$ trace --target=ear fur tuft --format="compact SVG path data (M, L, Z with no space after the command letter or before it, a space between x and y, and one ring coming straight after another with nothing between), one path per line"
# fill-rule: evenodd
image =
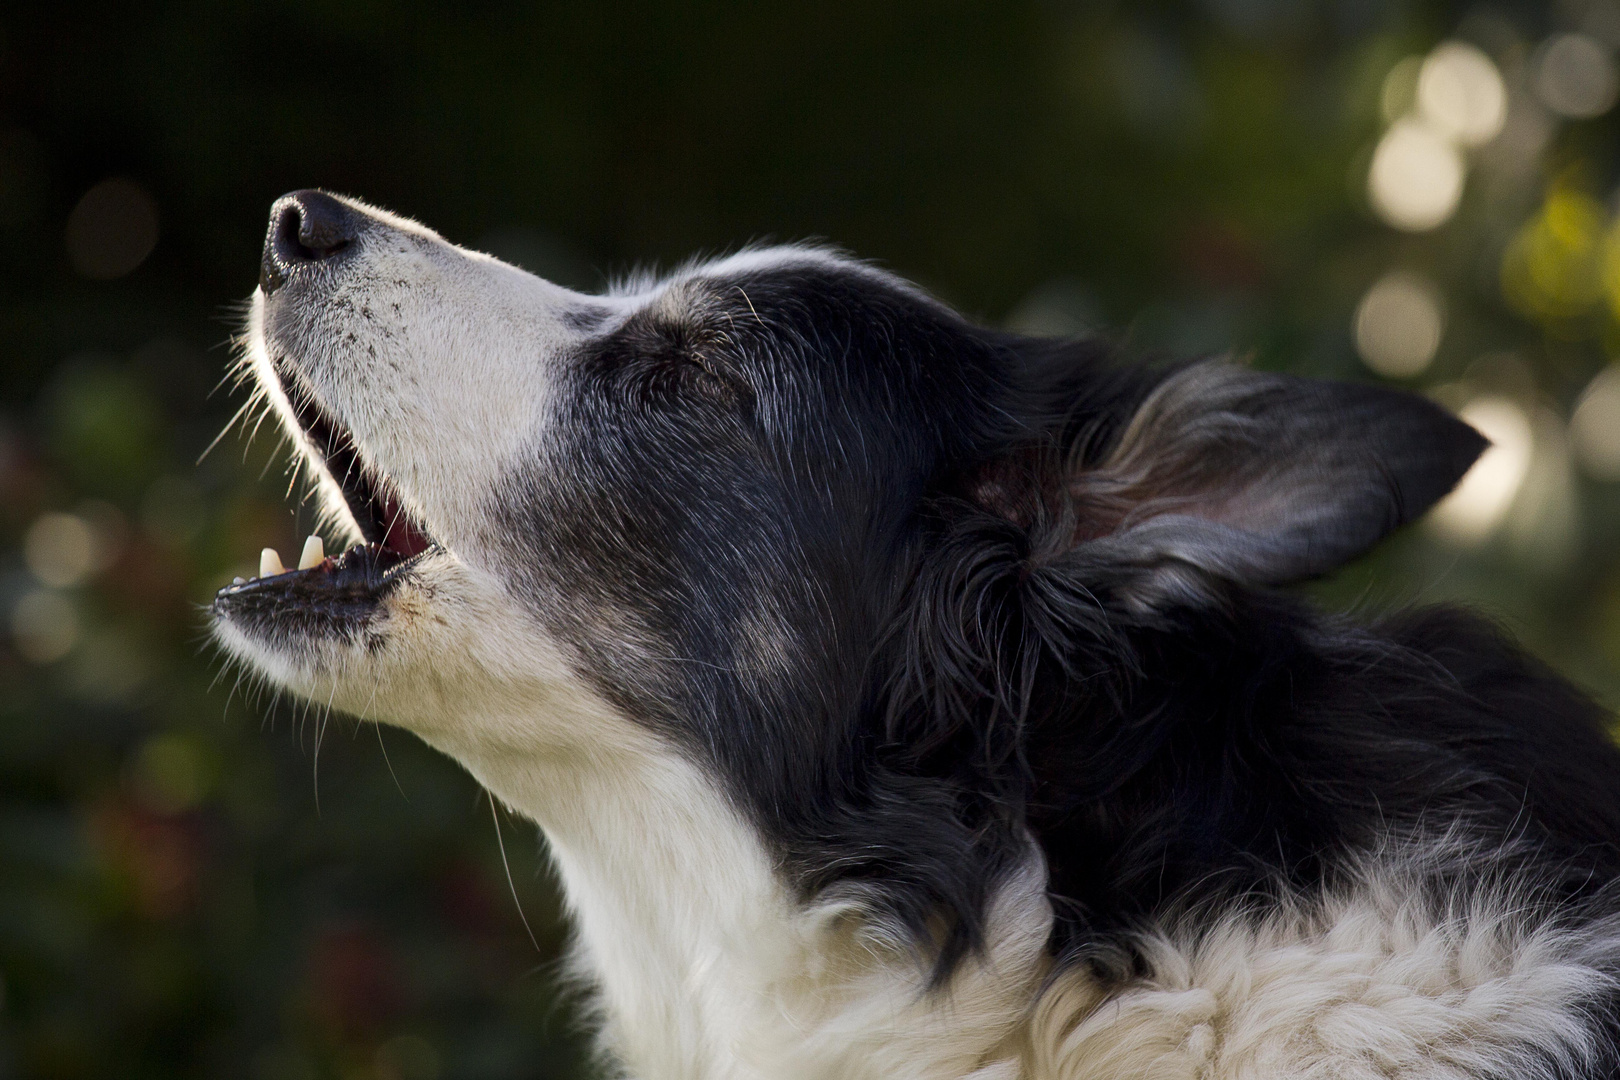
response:
M1244 585L1277 585L1320 575L1363 553L1388 533L1418 516L1456 484L1487 444L1477 432L1424 398L1378 387L1313 381L1209 360L1172 373L1140 404L1100 462L1062 466L1063 476L1043 481L1016 455L983 468L969 496L977 505L1019 525L1044 531L1031 545L1047 559L1075 559L1133 577L1132 600L1152 606L1169 594L1185 596L1197 578L1218 578Z

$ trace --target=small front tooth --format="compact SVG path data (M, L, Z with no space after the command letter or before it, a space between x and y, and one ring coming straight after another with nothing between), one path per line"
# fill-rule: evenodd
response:
M232 580L232 585L238 586L246 583L246 579L240 576L235 576Z
M284 569L277 551L273 548L266 547L261 551L260 572L260 577L269 577L283 573Z
M319 535L312 534L307 539L303 547L298 569L306 570L316 567L325 559L323 542Z

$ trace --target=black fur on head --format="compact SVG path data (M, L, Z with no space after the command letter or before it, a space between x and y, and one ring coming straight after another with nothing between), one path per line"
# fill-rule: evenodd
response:
M608 698L700 758L774 847L806 899L851 895L911 936L942 977L981 940L988 902L1011 869L1044 854L1060 953L1082 953L1164 905L1278 882L1308 890L1389 830L1465 820L1486 835L1528 830L1550 859L1599 860L1581 827L1620 839L1620 810L1601 779L1612 758L1592 706L1495 639L1451 615L1372 629L1334 624L1274 589L1339 567L1450 490L1485 445L1475 432L1424 400L1394 391L1264 374L1219 361L1159 369L1122 364L1101 343L1040 341L981 330L897 281L840 260L812 258L676 281L656 302L596 338L569 365L553 439L499 492L514 579ZM1443 645L1465 639L1488 660Z
M913 768L961 791L960 813L982 848L1008 858L1030 834L1045 848L1063 944L1077 945L1081 928L1142 918L1194 876L1166 860L1165 842L1187 847L1208 887L1239 852L1222 849L1222 807L1199 807L1201 836L1130 835L1138 857L1174 873L1143 900L1118 895L1130 875L1103 837L1125 809L1116 802L1168 748L1232 707L1251 708L1303 651L1289 636L1306 625L1292 606L1262 591L1334 569L1431 505L1455 483L1485 445L1479 435L1422 399L1369 387L1315 383L1214 362L1105 375L1089 347L1000 339L1017 358L1028 402L1081 401L1070 384L1076 372L1138 380L1105 411L1026 412L1019 427L982 461L931 492L922 511L930 539L880 651L872 697L886 742ZM1149 833L1209 796L1193 784L1165 789L1146 811ZM1207 732L1196 752L1209 767L1223 768L1239 745ZM1276 872L1275 852L1260 850L1242 875L1247 886ZM1246 661L1256 668L1235 702L1222 697ZM971 919L961 918L955 945L965 949L976 937ZM996 861L985 856L984 889L996 879ZM1281 824L1254 824L1284 843ZM1241 637L1258 631L1250 656ZM1087 837L1088 816L1104 828Z

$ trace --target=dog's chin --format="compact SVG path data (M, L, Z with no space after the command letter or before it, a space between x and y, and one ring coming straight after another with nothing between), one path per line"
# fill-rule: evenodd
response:
M354 711L347 685L365 680L366 668L386 665L399 629L395 615L400 599L411 591L411 578L424 556L393 562L373 545L360 545L315 567L241 581L220 590L210 608L214 637L231 655L279 687L307 697L331 698L338 707Z
M233 584L219 591L210 609L213 639L233 659L277 688L363 718L395 722L414 727L447 710L440 690L424 683L422 661L428 655L443 654L450 665L465 648L464 635L446 632L467 620L438 609L445 593L466 594L463 568L441 546L401 559L372 544L362 544L308 569L289 571Z
M554 642L491 576L437 545L392 567L379 567L365 544L322 567L270 576L223 589L212 606L212 636L217 646L241 667L267 685L325 709L403 728L450 752L475 753L485 742L508 750L573 751L586 744L601 750L609 708L574 674Z

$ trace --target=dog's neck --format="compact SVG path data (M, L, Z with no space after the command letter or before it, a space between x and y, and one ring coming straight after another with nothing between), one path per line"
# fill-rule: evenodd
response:
M539 823L547 837L579 928L580 959L600 988L608 1044L636 1076L698 1080L965 1076L1004 1057L995 1048L1011 1039L1038 982L1051 917L1038 858L1009 884L992 910L986 953L965 963L944 992L928 992L926 967L906 945L865 919L857 901L806 906L792 898L763 842L700 769L628 722L608 745L526 752L469 738L429 738L457 758L503 802ZM982 1075L1014 1075L1011 1064Z

